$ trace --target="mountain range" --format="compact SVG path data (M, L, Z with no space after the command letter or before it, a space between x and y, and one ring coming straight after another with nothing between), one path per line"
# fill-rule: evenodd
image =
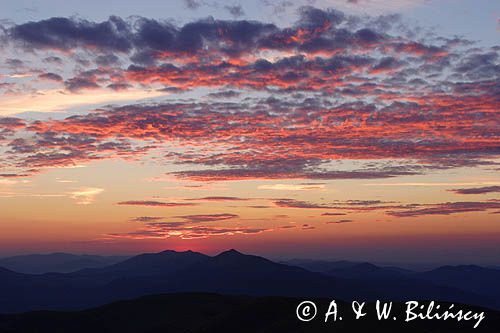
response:
M21 255L3 258L0 258L0 267L6 268L17 272L29 274L40 274L52 272L66 273L80 270L84 268L102 267L123 261L129 257L123 256L109 256L87 255L78 255L66 253L51 253L49 254L39 254Z
M426 272L414 272L393 267L381 267L366 263L330 265L323 271L312 271L295 265L274 262L262 257L243 254L235 250L229 250L212 257L192 251L179 252L167 251L139 255L104 267L87 268L67 273L25 274L4 268L0 268L0 313L11 313L38 310L80 310L105 304L115 301L162 293L205 292L229 295L333 298L347 301L354 300L372 301L378 299L398 301L413 299L457 302L500 309L500 288L497 283L500 270L469 266L448 266Z

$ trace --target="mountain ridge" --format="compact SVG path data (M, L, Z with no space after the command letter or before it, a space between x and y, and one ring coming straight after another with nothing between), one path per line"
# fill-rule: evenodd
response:
M181 292L211 292L223 294L261 296L312 297L333 297L346 300L358 299L369 300L381 299L402 300L410 298L430 299L454 301L496 308L500 308L498 300L476 290L471 290L463 285L437 283L432 276L420 276L416 273L407 274L392 268L383 268L367 263L359 263L325 272L313 272L297 266L275 262L259 256L250 255L231 249L212 256L192 251L179 251L168 250L157 253L145 253L105 267L84 269L68 273L23 274L0 269L0 292L3 298L0 302L0 312L20 312L34 310L76 310L96 306L118 300L134 298L150 294Z

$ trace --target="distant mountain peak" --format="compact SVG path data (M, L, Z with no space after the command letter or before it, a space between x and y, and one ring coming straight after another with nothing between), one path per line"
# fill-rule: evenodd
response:
M481 271L485 270L485 268L480 266L470 264L468 265L448 265L439 267L431 271L441 272L439 271L452 271L450 272L459 271Z
M367 269L374 270L381 269L381 268L373 264L366 262L362 262L364 263L355 264L357 265L353 266L362 269Z
M191 251L193 250L180 251L167 249L167 250L162 251L157 253L151 253L154 254L192 254L194 253L199 254L199 252Z
M158 253L152 253L155 254L166 254L179 253L178 251L167 249L169 250L164 250Z
M22 275L22 274L11 270L3 267L0 267L0 275L5 275L3 276L10 275Z
M225 251L224 251L217 255L217 257L224 256L244 256L246 255L234 249L230 249Z

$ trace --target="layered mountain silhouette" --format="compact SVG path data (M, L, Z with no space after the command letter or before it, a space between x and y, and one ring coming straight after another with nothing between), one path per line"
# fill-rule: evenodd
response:
M289 333L302 332L358 332L413 333L429 332L452 333L476 332L497 333L500 326L500 312L455 303L455 307L476 312L485 312L485 318L477 329L473 329L475 322L468 322L425 320L405 322L405 305L401 303L393 304L391 314L398 316L398 320L377 320L374 304L365 304L367 315L360 320L356 320L349 304L337 301L339 311L342 315L342 320L324 322L324 314L328 308L330 299L313 299L318 309L318 316L311 322L300 322L296 316L296 307L303 299L283 297L257 297L195 293L182 293L148 296L132 300L112 303L101 307L75 312L60 312L42 311L11 315L0 315L0 332L7 333L35 332L40 333L86 333L91 332L126 333L149 332L234 333L285 332ZM447 303L439 303L444 307L449 307Z
M314 272L325 272L336 269L340 269L349 268L360 263L342 260L335 261L321 260L299 259L293 259L288 261L283 261L282 263L295 266L301 267Z
M500 299L500 269L485 268L474 265L461 265L459 266L445 266L426 272L416 274L416 277L437 284L442 284L469 291L479 294L489 295L497 299Z
M53 253L49 254L40 254L22 255L4 258L0 258L0 267L6 268L17 272L31 274L41 274L51 272L56 272L65 273L80 270L85 268L102 267L110 265L127 259L127 257L121 256L109 256L87 255L78 255L66 253Z
M334 261L312 260L295 259L287 262L295 265L331 276L347 279L375 288L386 288L389 299L402 294L406 294L410 298L421 293L424 295L435 294L436 288L449 287L455 290L460 290L469 294L462 301L466 300L471 304L470 294L488 296L492 302L493 306L498 307L500 296L500 270L495 268L488 268L472 265L443 266L426 272L416 272L406 269L390 266L383 267L367 263L344 261Z
M487 292L486 287L471 287L465 282L460 280L460 271L465 267L455 267L456 272L445 274L438 270L425 273L419 273L393 268L386 268L364 263L332 267L324 272L313 272L300 267L274 262L261 257L243 254L235 250L228 250L214 257L190 251L181 252L171 251L139 255L106 267L88 268L69 273L22 274L8 269L0 269L0 313L21 312L36 310L77 310L96 306L119 300L129 299L152 294L186 292L206 292L233 295L307 297L324 297L345 300L384 300L405 301L411 299L426 299L465 303L500 309L499 300L495 293ZM469 274L475 274L473 282L477 285L483 281L490 281L488 286L499 289L493 282L499 271L491 269L473 270Z

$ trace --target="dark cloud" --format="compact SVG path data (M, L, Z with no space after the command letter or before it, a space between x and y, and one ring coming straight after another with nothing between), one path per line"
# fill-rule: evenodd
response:
M235 214L225 213L222 213L218 214L207 214L189 215L177 216L175 217L183 219L192 223L221 221L232 219L239 217L239 216Z
M268 228L240 227L202 226L196 224L202 223L224 221L238 217L238 215L226 213L219 214L189 215L175 217L185 221L174 221L162 222L160 217L150 217L146 216L136 218L132 221L143 223L143 228L136 231L125 233L115 233L106 235L114 238L126 238L133 239L158 238L179 237L183 239L205 238L213 236L244 234L256 234L274 230Z
M383 170L363 171L311 171L303 170L300 166L296 169L278 168L275 169L271 166L264 166L260 169L252 168L239 169L203 170L189 171L173 172L177 177L201 181L226 181L246 179L280 179L284 178L289 179L323 179L327 180L338 179L374 179L395 177L399 175L407 175L416 174L416 172L410 171L387 171Z
M487 187L471 188L461 189L457 189L449 190L453 192L454 192L458 194L480 194L495 193L499 193L500 191L500 186L485 186Z
M17 129L25 127L25 121L19 118L11 117L0 117L0 129Z
M125 201L119 202L116 204L121 205L141 206L152 207L176 207L193 206L197 205L196 203L174 202L162 202L158 201L142 200L131 200L129 201Z
M125 90L133 87L132 86L132 85L125 83L111 83L106 87L116 91L120 91Z
M8 30L8 35L11 39L27 49L50 49L66 51L78 47L92 47L97 49L104 50L127 52L131 49L132 45L130 39L130 28L128 24L119 17L112 16L106 21L98 23L80 19L57 17L35 22L30 22L14 26Z
M332 209L335 208L326 204L320 204L302 201L297 200L293 199L279 199L272 202L278 207L289 208L311 209Z
M383 204L392 203L394 202L390 202L378 200L347 200L347 201L340 202L342 203L351 206L370 206Z
M353 222L353 220L347 219L341 219L343 220L333 221L326 222L326 224L338 224L349 223Z
M10 173L2 173L4 174L0 174L0 177L3 178L22 178L30 176L27 174L22 174Z
M355 24L341 12L333 10L322 10L307 6L300 8L298 20L291 26L282 28L263 22L241 20L227 21L210 18L191 22L179 27L168 22L140 17L132 18L126 21L114 16L103 22L93 22L71 18L55 18L12 26L8 31L6 39L31 49L49 49L65 51L90 50L96 53L95 62L101 66L117 65L119 57L127 57L136 64L121 73L128 81L143 84L161 83L182 90L200 86L247 88L263 90L275 86L282 90L320 91L337 94L375 97L389 102L399 98L405 101L424 101L427 96L400 96L404 86L411 82L418 85L418 79L411 76L417 73L425 73L430 80L429 84L449 85L454 83L441 75L446 72L455 77L471 80L499 79L498 50L492 48L488 51L480 50L460 55L452 49L466 45L466 41L440 38L441 44L435 44L388 34L398 32L390 27L395 21L402 25L397 16L386 16L375 18L358 18ZM68 82L69 88L78 90L81 85L88 88L98 81L80 77ZM270 50L283 53L274 61L259 59L260 52ZM374 76L383 75L391 71L392 78L383 78L384 84L375 85ZM187 6L194 7L201 5L201 1L188 1ZM252 63L248 61L248 56L257 59ZM366 84L349 84L350 80ZM103 86L114 87L110 81Z
M100 55L95 58L95 63L100 66L110 66L115 65L119 62L119 58L116 55L112 54L107 54L105 55Z
M193 10L197 9L203 5L203 1L199 0L182 0L184 4L188 9L192 9Z
M399 217L412 217L428 215L447 215L460 213L475 212L481 212L486 211L492 209L496 209L500 208L500 202L494 201L488 202L451 202L435 204L423 205L417 205L418 208L414 209L393 211L388 211L387 214L392 216Z
M345 14L334 10L322 10L311 7L302 7L299 12L299 19L293 28L280 29L273 25L254 21L228 21L208 19L188 23L180 27L161 21L138 17L128 21L113 16L102 22L94 22L72 18L56 18L16 25L10 28L7 33L8 39L28 49L47 49L67 51L79 48L88 48L103 53L96 59L97 63L116 63L116 58L109 52L133 53L136 60L142 64L152 64L155 60L165 58L175 58L187 54L217 54L234 55L253 52L260 49L294 49L311 50L313 46L318 50L323 49L319 46L324 45L324 50L332 50L338 46L365 45L379 41L384 38L375 31L366 28L351 32L346 30L336 30L337 26L345 21ZM241 5L227 5L223 7L233 16L238 17L244 14ZM187 7L193 9L199 8L204 2L195 0L184 1Z
M260 3L265 6L270 7L272 8L273 14L277 15L281 15L285 13L288 9L293 7L295 4L294 0L259 0Z
M30 140L12 141L10 145L21 167L29 168L28 162L45 160L50 164L49 156L60 156L56 163L62 163L64 159L72 163L104 158L102 147L112 148L120 156L143 154L152 146L133 145L132 141L178 142L185 145L225 147L215 154L212 150L199 149L194 153L169 153L164 156L177 163L202 165L210 168L174 172L175 177L204 181L255 179L374 179L420 174L436 169L495 164L481 159L498 154L499 146L491 134L494 129L494 121L484 121L480 126L477 119L489 119L498 110L484 97L479 101L469 100L469 106L479 103L477 113L454 99L439 97L440 113L433 112L432 106L426 112L425 105L399 102L379 107L362 103L331 105L319 99L308 98L297 101L275 98L246 100L242 102L204 102L137 105L103 109L84 115L77 115L61 120L35 122L26 128L34 137ZM343 159L364 159L385 160L389 158L421 160L420 162L397 165L386 165L382 162L349 170L336 170L334 166L328 166L328 162ZM95 71L80 74L94 88ZM46 153L36 156L23 156L44 146ZM75 80L71 89L82 89ZM482 112L483 108L492 109L489 113ZM116 86L115 90L128 87Z
M428 59L434 59L437 64L425 64L439 72L449 63L437 61L445 58L448 62L449 48L458 44L451 41L442 45L432 45L387 34L393 21L397 21L396 16L385 16L377 18L358 18L354 26L352 18L339 11L331 9L323 10L308 6L300 7L298 20L291 27L279 28L274 25L256 21L236 20L232 21L218 20L212 18L190 22L182 26L176 26L168 22L140 17L135 17L126 21L114 15L105 21L97 22L73 18L53 18L11 26L7 31L7 39L25 48L67 51L79 49L101 53L95 60L100 65L108 66L117 62L117 56L112 53L126 54L137 64L150 66L158 61L173 60L188 60L205 63L223 62L240 55L255 55L264 50L295 51L299 54L309 53L315 55L355 54L357 50L380 52L388 55L372 63L374 72L395 71L407 63L404 56L417 56ZM489 77L493 77L497 71L494 51L490 55L484 54L471 55L469 59L461 59L462 63L456 66L457 71L468 72L476 66L476 72L485 74L487 69L495 71ZM223 7L236 17L244 15L241 5L227 5ZM200 0L184 0L186 7L196 9L205 3ZM285 8L292 2L283 1L279 3L263 1L264 5ZM334 63L329 66L332 71L346 65ZM342 58L335 58L338 63Z
M7 59L6 58L5 63L7 66L15 69L20 67L24 67L24 65L25 65L23 61L19 59Z
M43 59L44 62L47 63L58 65L62 65L63 64L63 60L59 57L55 56L50 56Z
M412 209L416 207L421 207L417 204L402 204L391 202L372 200L358 200L336 201L325 203L316 203L292 199L272 199L273 203L278 207L287 208L310 209L324 209L347 210L351 212L387 211L390 210L403 210ZM347 215L342 213L335 212L331 213L322 213L322 216L326 216Z
M251 200L253 199L236 197L226 196L208 196L210 197L193 198L187 199L185 200L196 201L246 201Z
M100 87L99 85L90 78L78 77L80 78L72 78L68 80L64 83L67 89L72 92L77 92L81 90L88 89L96 89Z
M177 25L167 21L136 17L125 20L115 17L99 22L70 18L55 18L11 26L6 32L6 38L11 44L39 52L47 59L56 53L64 59L64 64L75 65L74 77L66 78L65 87L71 92L104 87L117 91L135 87L158 90L176 94L201 88L211 89L207 99L108 107L64 119L31 122L25 127L0 129L0 140L6 151L5 164L24 169L69 165L107 158L136 158L160 147L165 148L164 159L180 165L189 165L172 174L181 179L212 181L256 179L366 179L389 178L460 167L478 167L495 166L500 149L496 134L500 100L499 48L472 48L464 39L431 38L403 31L401 19L395 16L353 18L338 11L302 7L295 23L282 27L260 21L203 19ZM347 169L334 163L341 160L362 161L371 160L375 162ZM262 54L271 51L273 59L263 59ZM243 93L259 90L259 98ZM74 62L78 58L85 60L85 67ZM45 75L59 73L47 68ZM55 58L44 62L59 64ZM238 101L228 100L240 96Z
M54 73L50 73L50 72L48 73L44 73L39 75L38 78L40 79L52 81L58 82L62 82L63 80L63 78L59 75Z
M151 216L139 216L141 217L136 217L131 220L131 221L138 222L155 222L160 220L164 218L163 217Z
M222 227L200 226L186 226L182 223L171 222L173 223L167 223L148 225L143 229L137 231L126 233L116 233L108 234L107 237L129 239L163 239L171 237L178 237L182 239L189 239L208 238L213 236L232 235L242 234L245 235L257 234L268 231L272 231L273 229L246 227L236 227L232 228Z
M385 57L381 59L380 59L377 64L375 64L372 68L372 72L377 73L388 72L396 70L404 66L404 62L400 61L393 57Z
M241 95L241 93L233 90L227 90L225 91L221 91L213 93L208 94L208 97L215 98L232 98L237 97Z
M18 131L22 130L26 125L25 121L21 119L13 117L0 117L0 149L3 145L2 146L3 141L9 141L8 138L13 135ZM0 164L1 166L2 159L0 159Z
M245 13L241 5L227 5L223 7L234 17L237 18L245 15Z
M339 201L331 203L315 203L291 199L276 199L272 201L277 207L303 209L337 209L348 210L355 213L360 213L372 211L382 211L391 216L398 217L411 217L429 215L446 215L471 212L481 212L500 208L500 201L493 200L482 202L453 202L430 204L402 204L386 202L372 201ZM322 216L342 215L337 213L323 213Z

